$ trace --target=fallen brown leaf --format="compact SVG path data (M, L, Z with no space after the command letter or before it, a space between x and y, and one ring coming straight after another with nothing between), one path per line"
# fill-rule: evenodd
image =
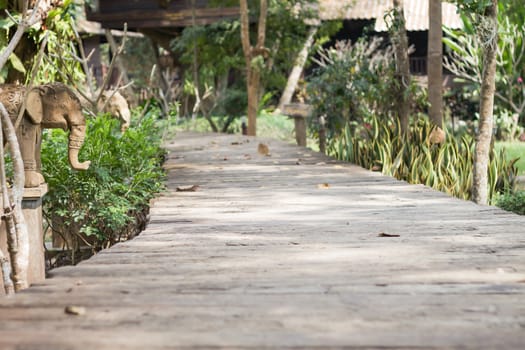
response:
M190 186L178 186L176 189L177 192L195 192L199 190L199 185L192 185Z
M78 316L83 315L86 313L86 309L85 307L72 305L69 305L65 307L64 311L66 314Z
M267 145L263 143L259 143L258 148L258 153L262 155L268 156L270 155L270 151L268 145Z
M378 235L378 237L400 237L400 235L398 234L390 234L382 232L381 231Z

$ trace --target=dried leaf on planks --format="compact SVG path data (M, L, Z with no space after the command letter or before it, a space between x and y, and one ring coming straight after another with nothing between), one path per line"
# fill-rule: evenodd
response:
M270 156L270 152L269 147L268 145L263 143L259 143L258 148L258 153L265 156Z
M71 315L80 316L86 314L86 308L82 306L69 305L65 307L64 312L67 314Z
M383 232L380 232L378 235L378 237L400 237L400 235L398 234L391 234Z
M235 141L231 142L231 145L241 145L245 143L249 143L251 141L248 139L240 141Z
M178 186L176 189L177 192L195 192L199 190L199 185L192 185L190 186Z

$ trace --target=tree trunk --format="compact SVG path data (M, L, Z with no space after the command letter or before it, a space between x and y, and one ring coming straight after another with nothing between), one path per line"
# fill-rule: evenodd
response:
M291 72L288 78L287 84L284 90L279 102L278 109L282 111L285 104L289 104L291 101L296 88L300 77L303 71L308 55L309 50L313 44L314 40L314 37L318 30L318 27L312 27L309 32L307 39L304 44L302 49L297 57Z
M248 118L248 135L255 136L256 134L257 113L259 100L259 85L260 75L258 71L252 70L248 74L247 86L248 108L247 112Z
M254 59L260 56L266 59L267 51L265 48L267 5L267 0L260 0L260 9L257 42L256 47L252 47L250 43L249 22L249 17L247 0L240 0L241 37L242 45L246 63L246 78L247 84L248 106L247 110L248 120L248 126L247 133L252 136L256 136L256 122L259 99L260 73L262 66L258 67Z
M399 81L399 88L398 92L399 96L397 112L400 123L401 131L402 135L406 136L408 133L410 109L410 94L409 90L410 86L410 72L408 52L408 41L402 0L394 0L394 24L390 29L395 48L397 77Z
M15 131L8 114L3 105L0 102L0 133L5 137L10 149L13 166L14 178L14 182L12 186L10 198L7 195L7 185L4 179L0 180L0 187L3 187L2 194L2 199L6 224L6 230L8 234L8 246L10 258L9 267L5 256L1 256L0 265L5 278L5 274L11 273L12 284L3 282L7 294L11 293L13 289L16 291L28 287L27 274L29 263L29 236L26 223L23 216L21 203L24 189L24 167ZM14 50L24 34L26 29L40 20L40 16L46 12L38 9L33 9L30 15L26 17L27 2L20 0L16 2L22 9L23 16L17 27L17 29L6 48L0 54L0 69L3 68L9 57ZM0 141L2 145L0 157L4 158L3 146L4 142L3 137Z
M429 0L429 21L428 44L427 69L428 81L428 97L430 105L429 110L429 118L432 124L437 126L443 129L442 102L442 44L442 7L441 0Z
M28 287L27 276L29 264L29 234L22 210L22 199L24 188L24 166L15 131L4 105L0 103L1 124L0 131L6 137L5 142L8 144L13 164L14 180L10 196L7 195L8 192L3 171L3 165L0 165L0 187L2 187L2 201L4 209L4 217L7 235L7 240L12 273L11 277L14 285L14 290L17 291ZM3 163L4 154L3 149L4 141L2 137L1 144L1 159L0 163Z
M477 203L485 205L488 204L488 174L489 154L491 145L493 126L493 113L495 86L498 34L497 11L498 5L497 0L491 0L491 4L487 8L484 15L481 20L486 22L483 30L480 35L481 42L483 46L483 67L480 97L480 112L479 129L476 139L476 144L474 158L472 193L472 200Z

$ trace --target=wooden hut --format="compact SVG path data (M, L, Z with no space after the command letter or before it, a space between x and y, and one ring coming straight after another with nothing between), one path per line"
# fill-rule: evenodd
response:
M343 29L336 35L335 40L349 39L355 40L363 34L365 27L380 35L387 31L387 25L385 21L385 16L393 7L393 0L319 0L319 15L321 20L343 20ZM404 0L404 9L409 45L413 45L414 51L410 56L410 63L411 73L415 75L426 75L427 39L428 35L429 17L428 11L429 5L428 0ZM462 27L462 22L454 4L442 1L442 19L445 26L456 29Z
M110 1L94 1L91 6L87 6L87 20L99 22L103 28L118 29L123 29L125 22L130 30L139 31L149 36L161 46L168 48L170 40L181 32L183 28L193 24L202 25L210 24L223 19L239 18L239 7L223 6L217 5L208 0L114 0Z

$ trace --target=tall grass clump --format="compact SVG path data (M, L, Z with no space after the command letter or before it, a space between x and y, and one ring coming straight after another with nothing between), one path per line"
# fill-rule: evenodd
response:
M339 136L331 138L327 149L329 154L339 159L357 164L368 169L378 171L413 184L422 184L447 193L456 197L468 200L471 198L472 174L475 142L471 136L465 134L458 141L448 132L444 144L432 144L429 139L432 128L427 119L418 119L412 123L408 137L404 139L400 134L398 124L381 120L377 117L372 117L358 133L353 132L349 126L345 127ZM514 187L514 182L517 172L515 165L516 160L507 161L504 148L498 151L492 149L490 154L489 173L489 201L493 205L496 193L502 193L512 191Z

